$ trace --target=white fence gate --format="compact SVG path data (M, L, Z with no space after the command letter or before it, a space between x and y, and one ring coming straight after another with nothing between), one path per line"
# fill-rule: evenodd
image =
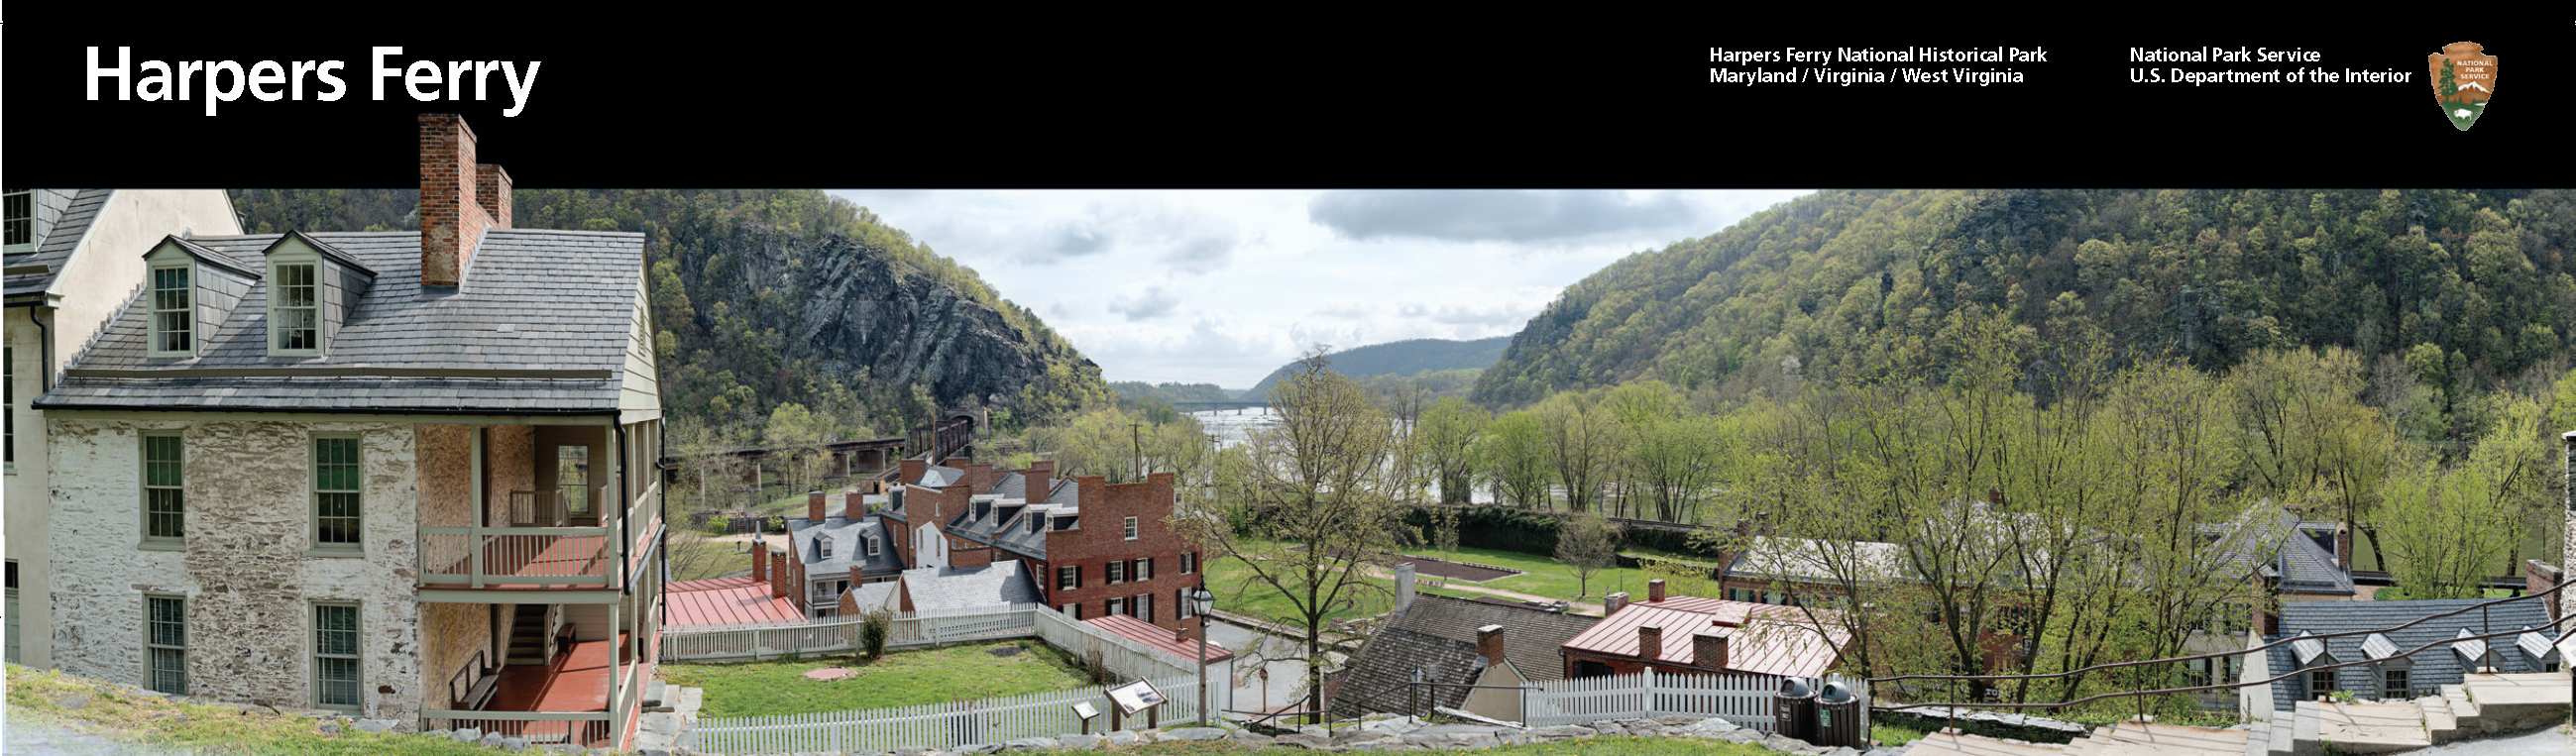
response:
M1527 696L1529 727L1587 723L1602 720L1678 715L1723 718L1737 725L1766 733L1773 732L1776 697L1783 677L1753 674L1694 674L1658 673L1650 668L1640 673L1580 678L1548 683ZM1825 682L1840 682L1854 691L1866 690L1865 684L1838 676L1799 678L1811 691L1820 691ZM1865 699L1860 710L1868 711Z
M1076 702L1088 702L1102 714L1090 724L1092 733L1147 727L1144 714L1113 726L1116 706L1100 687L1071 690L938 704L819 714L723 718L701 717L694 730L696 751L742 756L746 754L885 752L908 746L948 749L971 744L998 744L1017 739L1080 732L1084 724L1071 708ZM1153 683L1169 700L1155 709L1153 723L1165 725L1196 720L1195 697L1184 692L1196 686L1196 677L1154 678Z

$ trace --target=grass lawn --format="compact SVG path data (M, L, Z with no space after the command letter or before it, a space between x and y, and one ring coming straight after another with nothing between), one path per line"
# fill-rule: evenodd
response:
M92 735L113 742L142 744L154 750L260 755L315 754L327 756L381 754L416 756L492 756L496 751L479 745L406 734L371 734L351 730L325 736L317 730L318 721L291 714L248 713L226 706L172 702L165 698L140 695L133 690L11 664L7 666L7 707L11 727L43 726ZM75 745L69 752L88 753Z
M1489 549L1460 547L1455 560L1519 570L1522 574L1469 585L1533 594L1557 600L1573 600L1578 598L1597 603L1608 593L1624 590L1642 598L1645 591L1645 581L1651 578L1640 570L1625 568L1598 569L1591 575L1587 592L1571 567L1547 557ZM1414 549L1412 555L1447 558L1435 550Z
M667 664L659 667L658 676L675 684L706 689L704 716L723 717L813 713L905 706L1071 689L1089 684L1066 654L1034 639L893 653L874 661L841 656L790 661L771 661L725 664ZM830 667L849 667L854 676L833 682L803 678L805 672Z
M704 540L702 536L686 535L674 533L668 543L668 562L673 572L672 580L679 581L706 579L748 569L750 562L743 543Z

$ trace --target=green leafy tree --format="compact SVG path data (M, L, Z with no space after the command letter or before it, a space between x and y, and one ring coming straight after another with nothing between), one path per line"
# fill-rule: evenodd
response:
M1595 572L1615 566L1621 532L1618 525L1607 521L1597 512L1581 512L1564 521L1558 530L1555 558L1573 569L1577 575L1582 593L1576 598L1589 597L1588 578Z
M1291 608L1275 621L1303 642L1311 709L1322 710L1328 615L1370 594L1387 590L1368 576L1384 569L1403 527L1400 520L1405 446L1395 422L1376 406L1353 380L1331 371L1320 350L1308 354L1294 373L1275 386L1268 398L1279 422L1251 433L1240 455L1218 469L1221 496L1180 507L1173 521L1213 556L1237 560L1245 577L1241 586L1215 586L1216 590L1276 592Z
M1544 440L1541 420L1534 412L1523 410L1499 416L1478 440L1476 456L1486 479L1493 483L1499 495L1514 506L1531 509L1551 508L1548 488L1552 472Z
M1477 462L1475 452L1486 430L1492 423L1492 414L1453 395L1440 399L1425 413L1414 435L1420 442L1419 453L1437 487L1440 503L1466 503L1472 501Z

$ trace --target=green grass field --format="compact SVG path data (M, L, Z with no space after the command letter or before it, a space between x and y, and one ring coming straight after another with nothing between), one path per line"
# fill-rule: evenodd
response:
M873 661L844 657L720 664L667 664L659 667L658 676L677 685L705 688L704 716L719 717L777 715L894 707L1054 691L1082 687L1088 683L1065 653L1034 639L895 653ZM818 681L804 678L805 672L828 667L849 667L855 675L839 681ZM998 656L996 649L1016 649Z
M7 666L7 705L11 728L41 725L115 743L141 744L149 751L267 755L314 754L325 756L392 754L398 756L491 756L496 750L479 745L417 735L347 731L326 735L317 730L317 720L259 709L254 713L219 705L180 703L66 675L11 664ZM87 747L56 741L60 752L88 753Z
M1469 585L1533 594L1556 600L1580 600L1597 603L1608 593L1624 590L1638 596L1643 596L1647 577L1640 569L1610 568L1595 571L1590 578L1587 591L1572 567L1549 558L1515 552L1463 547L1456 551L1456 560L1517 570L1522 574ZM1416 549L1407 551L1412 555L1448 558L1432 550Z

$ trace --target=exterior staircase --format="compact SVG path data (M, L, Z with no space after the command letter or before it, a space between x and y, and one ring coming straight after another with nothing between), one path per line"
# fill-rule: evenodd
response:
M2379 754L2404 752L2469 738L2526 731L2569 721L2571 703L2571 675L2564 673L2472 674L2459 684L2441 686L2442 694L2399 704L2300 702L2294 711L2240 730L2129 722L2103 728L2063 746L2007 741L1947 732L1933 734L1911 744L1906 756L2323 756L2330 744L2336 754Z
M509 636L509 646L504 656L504 663L508 665L547 665L551 659L550 634L553 628L550 619L553 613L548 605L523 605L518 606Z

